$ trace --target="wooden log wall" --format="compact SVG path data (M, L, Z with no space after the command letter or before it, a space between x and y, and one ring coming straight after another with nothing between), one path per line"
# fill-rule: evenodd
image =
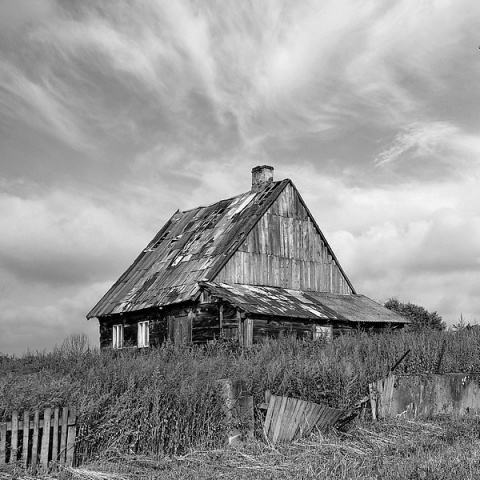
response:
M160 346L168 337L168 325L165 317L160 310L153 309L148 311L139 313L133 312L123 315L115 315L108 317L99 317L100 333L100 348L112 348L113 325L124 325L124 348L132 347L136 347L138 339L137 335L138 331L138 322L143 321L149 321L149 329L150 346Z
M309 320L294 320L281 317L257 317L253 319L253 342L255 343L266 337L277 338L286 335L293 335L300 339L312 339L315 325L327 325L317 321ZM345 322L333 322L328 325L331 325L333 336L338 336L352 331L352 324Z
M250 233L243 244L219 273L214 281L218 282L273 286L301 290L306 290L344 294L351 294L352 290L335 261L330 254L327 247L295 190L288 185L283 192Z
M159 346L168 339L177 344L201 344L218 339L238 340L243 344L256 343L266 337L277 338L283 335L294 335L298 338L312 338L314 326L321 323L310 320L297 320L281 317L266 317L259 316L248 318L244 314L240 314L236 307L226 303L216 303L208 297L209 303L202 304L195 306L176 307L163 311L151 312L143 316L138 314L123 315L116 318L100 319L101 343L102 348L112 348L112 331L113 325L123 324L125 335L124 348L135 347L137 340L137 322L148 320L150 324L150 346ZM333 335L336 336L352 330L352 324L345 322L334 322L332 325ZM387 325L365 324L358 327L371 331L382 330Z

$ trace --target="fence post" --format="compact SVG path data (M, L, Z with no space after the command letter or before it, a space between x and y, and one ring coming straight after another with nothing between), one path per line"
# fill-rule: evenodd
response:
M253 402L253 397L249 395L245 395L246 389L245 380L239 380L233 381L230 379L222 379L217 382L219 388L219 392L223 402L223 410L225 415L228 431L228 444L237 444L241 443L248 438L253 437L254 429Z

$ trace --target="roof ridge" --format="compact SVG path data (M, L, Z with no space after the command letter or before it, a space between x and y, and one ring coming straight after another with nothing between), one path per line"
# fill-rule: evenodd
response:
M249 190L242 193L214 202L211 203L206 205L202 205L184 210L177 210L176 214L177 213L186 213L204 208L208 208L213 206L219 203L230 201L236 198L253 193L259 193L251 191L253 190ZM271 182L267 185L277 184L290 179L286 179L282 180Z

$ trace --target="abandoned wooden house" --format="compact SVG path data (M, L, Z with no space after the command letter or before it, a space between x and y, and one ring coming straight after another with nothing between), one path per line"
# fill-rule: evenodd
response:
M88 314L87 318L98 318L100 326L100 343L102 348L148 347L158 345L168 339L178 343L202 343L219 338L234 339L247 346L263 337L293 334L303 338L316 338L358 328L378 330L386 327L401 328L409 321L365 296L357 294L327 241L291 180L273 181L273 167L259 166L252 169L252 186L250 191L208 206L175 213L127 270Z

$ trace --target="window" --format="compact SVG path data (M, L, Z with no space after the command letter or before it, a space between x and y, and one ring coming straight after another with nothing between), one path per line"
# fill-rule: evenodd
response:
M138 347L148 347L149 345L149 322L147 321L143 321L138 323L138 341L137 343Z
M123 325L113 325L112 345L114 349L119 349L123 348L124 340L124 329Z
M313 338L314 339L330 339L332 336L332 327L328 325L314 325Z

